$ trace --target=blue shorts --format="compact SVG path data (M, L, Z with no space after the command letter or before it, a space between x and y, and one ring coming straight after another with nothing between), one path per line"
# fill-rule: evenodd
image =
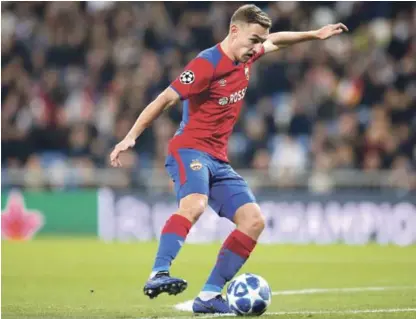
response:
M204 152L193 149L179 149L168 155L165 164L166 170L173 181L175 185L175 191L178 203L187 195L195 193L207 195L209 200L208 203L211 207L219 216L227 218L232 221L235 213L239 207L247 203L251 203L255 202L255 198L246 181L238 174L233 169L228 163L219 160Z

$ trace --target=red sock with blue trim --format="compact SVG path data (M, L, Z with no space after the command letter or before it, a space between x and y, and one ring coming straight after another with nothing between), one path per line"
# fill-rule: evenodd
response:
M177 214L173 214L166 222L161 234L158 251L156 257L151 276L152 277L159 272L165 271L169 271L172 262L176 257L185 241L186 238L193 224L186 218L182 216Z
M199 296L199 297L204 300L210 299L221 293L222 290L227 282L230 281L241 268L247 260L257 243L255 240L237 229L230 234L225 241L219 253L216 264L210 275Z

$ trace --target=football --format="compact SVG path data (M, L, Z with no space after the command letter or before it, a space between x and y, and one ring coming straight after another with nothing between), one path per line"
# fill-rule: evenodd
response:
M255 274L245 273L235 278L228 284L226 297L230 308L236 315L247 315L259 315L263 314L271 303L271 290L269 285L265 279Z

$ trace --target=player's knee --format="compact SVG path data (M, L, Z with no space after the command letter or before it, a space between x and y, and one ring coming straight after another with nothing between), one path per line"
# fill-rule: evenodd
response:
M257 238L265 228L265 220L262 214L258 205L253 203L250 203L243 206L238 209L235 215L234 221L238 228L245 233L253 237L253 238Z
M206 209L208 203L208 199L206 195L198 194L192 194L185 197L181 200L179 209L178 214L182 215L192 222L192 224L196 223L196 222Z
M264 230L265 226L265 220L262 214L260 212L255 214L251 215L247 222L247 227L252 231L258 234L259 234Z

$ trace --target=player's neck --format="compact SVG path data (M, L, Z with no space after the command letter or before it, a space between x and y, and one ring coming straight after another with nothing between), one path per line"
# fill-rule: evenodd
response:
M221 49L223 52L231 61L236 62L236 60L234 56L230 47L228 35L220 44Z

